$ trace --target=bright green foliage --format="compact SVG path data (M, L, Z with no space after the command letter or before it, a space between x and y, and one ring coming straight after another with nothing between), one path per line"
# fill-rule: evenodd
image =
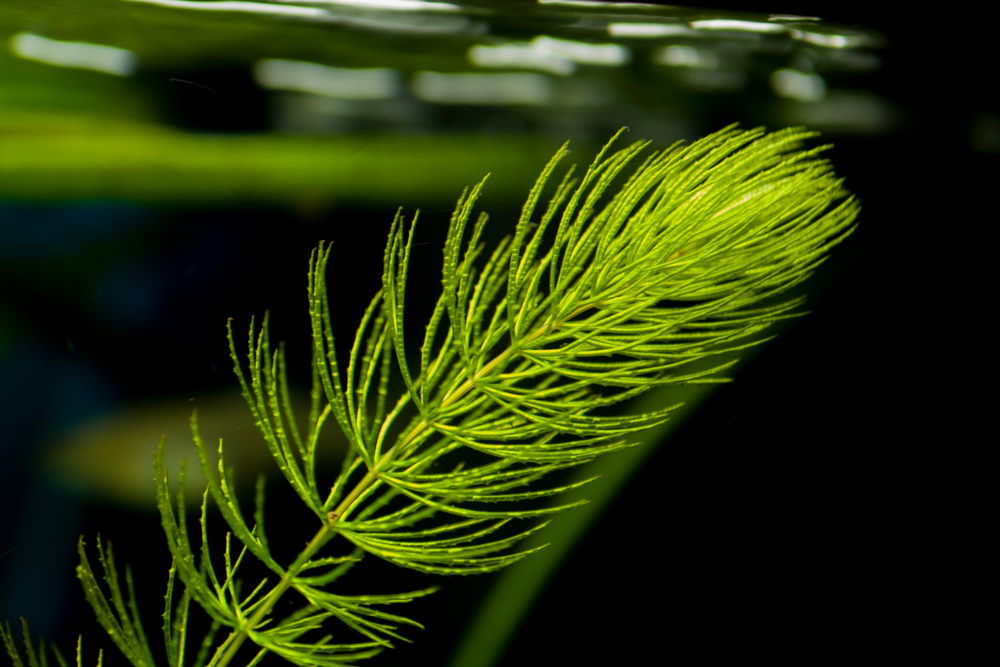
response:
M637 413L619 409L644 391L673 382L718 382L729 362L703 363L760 342L766 326L793 315L800 301L780 295L803 280L851 230L858 207L816 149L801 147L813 134L796 128L772 133L731 127L699 141L651 153L643 141L614 151L610 143L583 174L556 175L568 151L565 146L545 165L511 234L490 249L483 240L488 217L473 212L485 180L462 194L451 219L443 254L442 291L422 331L412 337L405 306L415 223L396 215L384 254L382 288L371 301L346 352L337 349L325 276L331 247L322 243L310 260L308 291L313 340L312 401L308 416L293 413L283 349L271 347L266 323L252 328L244 361L229 334L236 374L261 434L281 473L317 521L315 536L290 564L274 556L266 535L263 486L259 485L252 517L239 506L222 444L212 453L191 424L207 484L197 535L189 533L183 493L173 491L160 455L156 464L158 503L172 559L163 618L167 666L223 667L240 652L240 664L253 664L269 652L300 665L350 665L404 639L413 620L386 610L431 591L355 596L335 594L337 581L360 559L372 556L430 574L469 574L497 570L527 555L516 544L564 506L549 499L581 483L542 479L633 443L638 433L669 418L672 407ZM130 578L121 586L109 549L99 548L106 586L100 586L82 549L79 572L88 599L114 642L136 667L156 664L137 615ZM315 462L321 431L337 424L351 447L335 480L319 479ZM186 636L192 601L209 616L214 631L196 641ZM209 501L218 508L230 531L219 540L207 526ZM271 575L247 579L240 567L251 558ZM288 595L298 607L275 606Z

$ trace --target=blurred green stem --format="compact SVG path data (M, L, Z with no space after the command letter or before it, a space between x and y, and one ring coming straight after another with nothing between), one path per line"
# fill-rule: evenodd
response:
M502 571L468 627L449 663L450 667L492 667L498 664L507 645L529 613L534 602L547 582L579 539L604 511L642 463L655 451L655 447L681 425L686 417L715 389L716 384L683 384L647 393L634 408L639 412L653 410L670 403L683 402L672 414L671 419L659 427L644 432L640 445L599 458L578 472L580 479L599 476L595 481L560 497L560 503L571 503L586 498L589 502L564 514L544 530L537 533L524 543L524 549L531 549L548 543L548 547Z

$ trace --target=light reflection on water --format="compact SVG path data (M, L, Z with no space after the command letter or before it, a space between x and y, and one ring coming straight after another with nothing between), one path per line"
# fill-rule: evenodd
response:
M304 18L322 18L324 14L323 10L307 6L295 6L262 2L247 2L236 0L221 0L217 2L203 2L196 0L124 0L128 2L143 3L178 9L197 11L251 13L278 16Z
M22 32L13 36L10 41L10 49L17 56L49 65L90 70L101 73L122 76L130 76L138 68L138 59L135 54L125 49L92 43L54 40L30 32Z
M334 136L362 132L396 135L516 132L529 136L579 140L608 134L624 124L653 139L673 141L678 135L706 132L727 121L775 125L803 122L841 132L871 132L892 122L893 113L879 96L858 88L861 77L879 67L878 34L805 16L721 11L645 4L562 1L512 4L490 0L427 2L416 0L223 1L169 0L90 0L87 13L75 12L72 21L55 21L68 13L69 0L52 0L41 9L29 0L10 0L0 7L0 40L7 25L20 29L8 36L12 55L46 68L64 90L92 85L70 67L125 77L102 125L117 114L150 141L163 127L192 131L317 134ZM224 139L216 137L214 146L186 143L183 163L166 167L187 175L203 190L207 171L240 153L239 149L219 148ZM39 91L32 72L16 73L0 60L0 72L12 100L1 112L25 128L43 117L56 124L58 114L41 114L37 105L18 107L18 90ZM25 151L0 168L23 174L33 171L31 192L49 192L35 187L67 160L80 161L80 152L60 157L61 148ZM187 106L177 117L153 117L164 101ZM252 118L265 118L259 125L236 124L228 131L226 118ZM244 163L227 168L235 175L258 159L244 156ZM68 118L72 111L61 100L53 110ZM90 137L77 144L108 144L104 138ZM82 169L105 170L102 164L86 163ZM60 179L50 179L53 194L60 190ZM120 17L123 3L130 6L127 20ZM158 133L155 152L168 141ZM209 110L219 118L202 122Z
M341 68L313 63L276 59L265 59L257 62L254 67L255 77L259 85L268 88L293 91L352 100L392 99L399 93L399 72L389 68Z

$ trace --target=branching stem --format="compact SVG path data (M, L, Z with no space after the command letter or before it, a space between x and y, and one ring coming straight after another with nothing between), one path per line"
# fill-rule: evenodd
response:
M209 555L203 503L201 560L190 548L180 498L175 512L160 458L158 499L174 557L188 590L175 623L184 626L189 600L204 606L217 626L231 628L207 667L228 667L241 652L253 667L269 652L299 666L353 664L402 638L398 625L419 623L376 607L411 600L430 591L357 596L335 593L327 587L357 558L316 557L338 533L362 552L429 574L469 574L499 570L536 549L514 551L515 545L537 529L501 530L511 519L547 514L569 505L520 508L525 500L540 505L580 484L541 487L537 480L629 445L631 437L663 421L672 408L618 414L606 409L665 383L710 381L724 366L705 362L753 346L772 322L789 317L799 301L773 298L802 281L851 230L858 206L814 149L799 150L810 132L794 128L770 134L729 127L689 146L669 148L624 171L646 145L641 142L612 153L607 145L581 179L564 176L543 213L535 208L565 150L561 150L541 172L513 234L482 261L484 215L469 223L482 183L460 197L444 247L443 291L427 325L418 368L410 369L403 319L407 274L414 230L396 217L384 257L383 288L362 317L344 374L336 359L325 279L328 246L319 246L310 266L309 287L315 356L309 438L305 442L296 431L281 352L271 355L265 325L258 335L251 326L248 381L230 335L231 355L247 401L281 471L323 524L286 569L270 552L263 530L263 486L257 504L256 527L242 517L222 459L215 474L196 436L211 495L244 548L281 576L260 598L265 581L240 601L238 584L226 539L225 580L220 586ZM318 435L328 415L334 415L355 449L323 503L317 493L315 458ZM91 602L113 634L127 633L128 646L149 647L113 583L111 604L103 596ZM299 639L335 617L370 642L337 644ZM292 588L310 603L282 620L273 611ZM450 465L460 446L487 453L492 459ZM390 380L399 376L407 387L387 412ZM173 605L168 593L165 628L172 626ZM248 639L259 646L254 658L243 645ZM175 656L180 649L165 629ZM319 411L323 388L328 405ZM214 631L202 647L214 646Z
M229 664L251 632L264 620L282 596L293 585L295 577L301 572L302 567L334 537L333 525L337 519L333 519L329 522L325 523L303 550L274 587L267 595L264 601L244 624L233 632L224 643L225 648L221 655L210 663L210 667L224 667Z

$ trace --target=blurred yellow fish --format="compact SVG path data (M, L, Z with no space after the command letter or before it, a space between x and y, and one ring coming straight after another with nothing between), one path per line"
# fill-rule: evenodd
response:
M253 483L259 474L271 475L277 472L264 442L242 397L236 391L186 399L176 398L133 406L72 428L49 447L45 465L58 481L84 493L133 507L152 506L155 502L153 475L153 455L162 438L165 442L165 459L175 481L183 458L187 460L186 492L189 500L197 503L204 488L204 478L199 467L189 425L192 412L197 409L201 435L207 446L214 449L220 437L224 440L227 464L233 469L236 482L242 486ZM328 428L320 441L318 458L321 466L340 460L346 444L335 428ZM293 398L297 415L308 415L308 395Z

